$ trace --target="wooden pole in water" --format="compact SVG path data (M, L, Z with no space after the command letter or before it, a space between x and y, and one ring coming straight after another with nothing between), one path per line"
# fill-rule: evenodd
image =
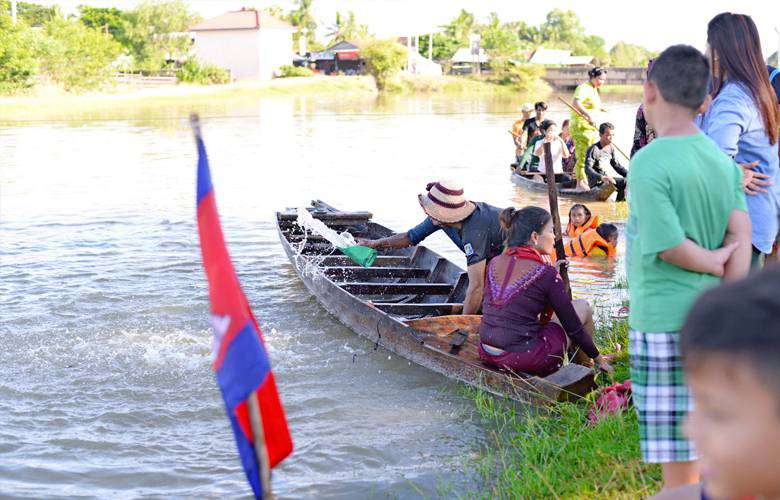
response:
M259 465L259 475L264 499L273 499L273 494L271 486L271 478L268 458L258 400L256 391L252 391L247 401L248 405L249 416L254 442L254 449Z
M562 97L558 95L558 99L562 102L581 117L585 119L585 116L571 104ZM626 158L626 160L630 161L630 157L624 153L613 140L612 146L622 155Z
M555 175L552 163L551 144L546 141L543 146L545 161L545 171L549 202L552 219L555 238L555 248L557 260L566 260L562 237L562 231L558 204L557 187L555 181ZM558 269L570 298L572 296L567 266L563 265Z

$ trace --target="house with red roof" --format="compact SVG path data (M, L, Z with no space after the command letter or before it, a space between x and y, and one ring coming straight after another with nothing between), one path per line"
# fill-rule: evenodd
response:
M281 66L293 64L293 47L292 34L296 29L288 23L266 13L252 9L244 9L231 12L204 21L188 29L193 35L193 53L200 62L215 65L230 71L232 79L239 80L258 79L262 80L271 79Z

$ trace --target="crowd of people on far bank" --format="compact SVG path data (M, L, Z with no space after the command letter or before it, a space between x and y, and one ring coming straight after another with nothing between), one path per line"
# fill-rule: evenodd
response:
M626 229L626 267L630 297L630 355L633 402L638 414L642 455L645 462L662 464L664 486L661 498L780 498L780 264L776 264L780 205L778 71L764 65L756 26L749 16L724 12L708 23L706 55L687 45L667 47L648 67L629 169L620 164L611 145L613 125L594 121L596 111L605 111L598 93L607 71L596 67L575 93L572 116L559 130L546 116L547 105L539 101L512 129L519 167L532 175L544 175L538 142L550 144L556 174L585 190L599 182L613 182L628 196L629 218ZM398 248L417 244L440 229L466 254L469 283L462 314L482 313L478 354L488 366L544 376L558 370L566 357L612 373L613 369L593 341L593 314L587 301L573 300L564 287L555 255L551 213L537 206L500 208L466 199L461 185L447 180L431 183L418 198L427 218L405 233L362 243L375 248ZM569 210L567 255L589 255L596 248L613 257L618 230L613 224L601 224L585 205L577 204ZM621 175L606 175L607 165Z

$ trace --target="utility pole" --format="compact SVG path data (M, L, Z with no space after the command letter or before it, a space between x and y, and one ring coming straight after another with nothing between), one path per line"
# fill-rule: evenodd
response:
M17 20L17 0L11 0L11 13L12 23L15 27Z

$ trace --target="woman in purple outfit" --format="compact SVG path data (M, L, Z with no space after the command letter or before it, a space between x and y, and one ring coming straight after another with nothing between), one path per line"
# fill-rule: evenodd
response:
M490 261L487 269L483 305L483 316L480 328L479 356L486 364L516 372L545 376L558 370L563 364L566 352L572 345L580 348L601 369L611 372L612 368L599 353L593 341L593 323L592 312L586 301L572 301L556 268L548 263L553 250L554 239L551 216L546 210L531 206L518 210L507 208L501 214L500 219L506 238L504 252Z

